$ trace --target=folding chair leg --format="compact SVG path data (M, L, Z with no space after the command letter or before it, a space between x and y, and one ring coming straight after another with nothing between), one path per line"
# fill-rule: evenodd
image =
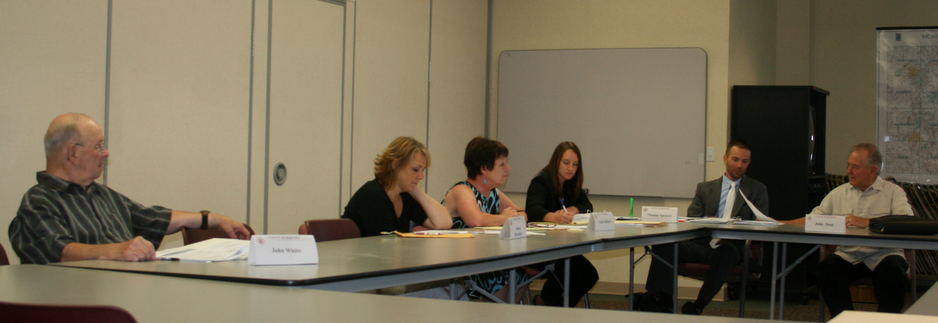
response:
M502 300L490 293L486 292L486 291L479 288L477 288L477 283L473 280L467 280L468 285L478 293L484 297L488 299L493 302L501 304L507 304L506 302ZM509 288L507 287L502 287L505 288Z
M745 317L745 299L747 286L747 282L749 277L749 259L751 256L750 251L750 247L751 241L747 240L745 243L743 258L744 256L743 265L743 272L741 278L740 304L739 313L739 317L741 318Z
M591 308L589 299L588 294L587 292L586 294L584 294L583 298L585 306L585 308L589 309Z

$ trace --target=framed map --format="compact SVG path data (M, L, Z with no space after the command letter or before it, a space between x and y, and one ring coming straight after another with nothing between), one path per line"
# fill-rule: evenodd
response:
M880 174L884 177L891 176L900 181L914 182L926 184L938 181L938 27L904 28L878 28L877 33L878 40L877 69L877 108L878 114L877 139L883 158L883 167Z

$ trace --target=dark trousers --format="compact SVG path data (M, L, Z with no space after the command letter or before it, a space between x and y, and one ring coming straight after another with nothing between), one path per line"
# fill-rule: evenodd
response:
M875 269L871 270L862 262L855 264L850 263L836 254L832 254L819 264L819 279L818 286L831 313L831 317L838 315L841 311L854 309L848 285L858 279L865 277L872 277L874 284L874 293L879 303L878 312L900 313L904 305L904 301L908 283L907 272L909 268L908 262L901 256L893 255L886 257L877 265Z
M673 259L674 246L678 245L678 263L697 263L710 265L703 284L698 294L697 303L702 307L709 303L722 287L734 267L741 263L742 246L738 245L745 242L741 241L725 241L715 249L709 246L710 238L703 238L687 241L682 241L675 244L665 244L652 246L652 251L670 263ZM645 285L646 290L659 299L666 302L671 299L674 286L672 268L653 257Z
M570 257L570 274L569 307L574 307L585 294L595 285L598 280L598 272L590 262L581 255ZM527 267L543 270L545 266L553 263L555 269L553 274L549 273L543 276L547 278L540 295L546 305L553 306L563 306L563 293L564 259L532 265Z

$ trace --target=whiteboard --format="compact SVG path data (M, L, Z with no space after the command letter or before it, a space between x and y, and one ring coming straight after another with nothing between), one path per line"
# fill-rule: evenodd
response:
M574 141L581 149L585 186L593 194L605 195L692 198L697 184L705 179L706 111L707 52L700 48L644 48L640 49L592 49L503 51L499 59L497 139L508 146L511 175L503 190L510 192L526 192L530 180L547 164L556 145L563 141Z

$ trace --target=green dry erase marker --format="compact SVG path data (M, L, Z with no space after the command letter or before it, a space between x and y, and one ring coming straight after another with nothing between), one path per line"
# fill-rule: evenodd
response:
M633 213L634 205L634 198L630 198L630 217L634 217Z

